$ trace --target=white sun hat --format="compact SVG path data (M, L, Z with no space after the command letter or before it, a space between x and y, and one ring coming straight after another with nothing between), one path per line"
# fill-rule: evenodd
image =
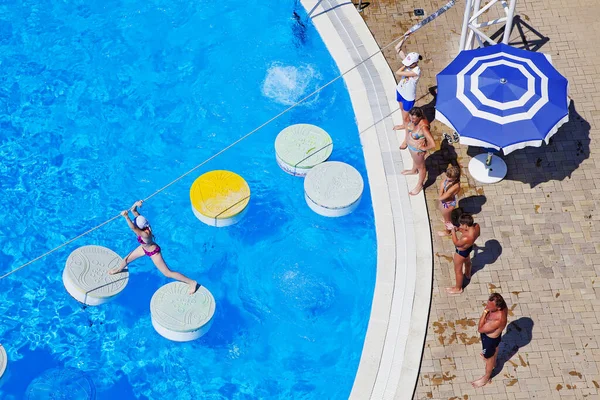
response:
M408 66L409 66L419 61L420 57L420 54L415 52L411 52L406 56L402 62L403 65Z

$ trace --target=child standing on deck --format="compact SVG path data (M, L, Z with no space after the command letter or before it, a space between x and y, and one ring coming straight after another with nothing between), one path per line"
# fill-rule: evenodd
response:
M451 214L457 205L457 196L460 190L460 168L457 166L449 166L446 171L445 179L440 183L439 190L440 209L442 216L442 222L446 225L452 222L451 219ZM438 231L438 236L447 236L451 234L451 230L446 227L446 231Z

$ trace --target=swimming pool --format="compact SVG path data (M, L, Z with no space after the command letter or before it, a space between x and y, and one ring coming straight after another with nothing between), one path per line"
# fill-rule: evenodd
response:
M1 399L22 399L29 383L50 368L73 368L85 372L96 385L97 398L249 399L254 398L342 399L348 396L357 367L369 316L375 276L376 244L368 185L360 207L346 218L330 219L315 215L303 201L303 180L286 174L276 165L273 144L278 131L293 123L313 123L327 130L334 142L333 160L349 162L366 178L362 152L347 92L341 80L146 203L141 211L150 219L168 264L209 287L218 304L211 332L197 341L183 344L169 342L155 333L150 323L149 302L154 291L167 282L146 258L135 263L127 290L107 306L83 308L65 293L60 277L67 255L79 245L94 244L106 246L124 255L138 243L120 219L0 282L0 342L6 347L11 363L0 383ZM0 48L3 54L0 87L0 221L0 263L3 273L117 214L137 199L147 196L339 74L313 26L302 29L292 18L293 11L306 15L294 2L159 2L105 1L69 2L4 0L0 5ZM205 226L193 217L187 195L192 181L203 172L220 168L235 171L247 180L253 193L248 213L238 225L220 229Z

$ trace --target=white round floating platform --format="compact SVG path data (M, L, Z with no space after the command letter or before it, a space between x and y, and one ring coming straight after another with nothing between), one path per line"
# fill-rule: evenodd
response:
M284 171L292 175L304 177L311 168L326 161L331 155L333 148L333 143L331 138L327 132L319 127L309 124L296 124L283 129L278 135L275 141L275 148L277 163Z
M96 400L96 390L93 381L82 371L72 368L66 368L56 368L45 371L42 375L32 381L27 388L25 398L28 400L49 400L58 399L81 400Z
M333 161L331 162L325 162L314 167L306 176L304 185L305 197L307 203L312 210L321 215L329 217L337 217L347 215L357 208L361 199L364 187L364 183L361 175L355 168L342 162Z
M503 159L492 154L492 160L489 166L485 164L489 154L485 153L476 156L471 159L468 165L468 169L471 176L477 181L486 184L492 184L497 183L504 179L507 173L507 166Z
M0 377L1 379L3 375L6 370L8 359L7 354L3 346L0 343Z
M210 329L216 306L214 298L210 292L201 285L194 294L189 295L189 286L181 282L173 282L160 287L152 297L150 304L152 325L160 335L172 341L183 342L197 339L204 335Z
M217 227L224 227L234 224L240 220L246 212L250 199L250 189L246 181L240 176L232 172L223 170L214 170L206 173L197 178L192 185L190 191L190 197L193 213L199 220L209 225Z
M119 294L125 287L128 281L129 273L125 271L112 275L108 274L108 271L119 266L122 260L120 256L110 249L100 246L89 245L81 247L72 252L69 256L62 276L64 285L69 294L78 301L89 306L96 306L107 302Z

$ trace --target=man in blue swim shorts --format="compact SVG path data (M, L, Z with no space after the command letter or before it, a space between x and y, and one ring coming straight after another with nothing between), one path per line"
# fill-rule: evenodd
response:
M497 293L492 293L489 298L478 324L478 331L481 336L481 340L483 349L481 355L485 362L485 374L480 378L472 382L472 386L476 388L484 386L491 381L491 375L496 363L498 352L498 347L501 341L501 334L507 324L507 316L508 310L505 301L501 295Z

